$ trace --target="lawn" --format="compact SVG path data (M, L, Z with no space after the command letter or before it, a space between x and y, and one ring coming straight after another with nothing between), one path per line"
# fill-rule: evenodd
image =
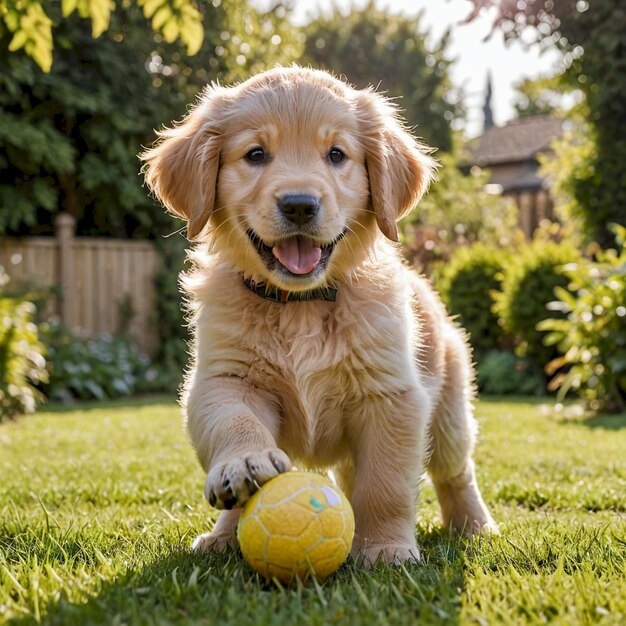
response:
M430 485L424 487L416 526L424 562L400 568L380 566L366 573L346 564L324 584L285 589L263 584L237 553L207 556L189 554L188 548L195 535L210 527L212 512L202 496L204 477L183 432L178 409L171 400L156 399L67 408L53 407L32 417L0 425L0 624L23 625L38 623L65 625L112 624L318 625L453 624L625 624L626 616L626 415L585 420L557 415L540 402L484 400L477 406L482 435L476 456L483 495L501 525L502 535L469 542L452 537L439 527L436 502Z

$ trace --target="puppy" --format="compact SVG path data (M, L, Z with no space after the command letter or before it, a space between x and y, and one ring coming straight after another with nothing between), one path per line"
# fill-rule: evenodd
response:
M270 70L233 87L211 86L204 91L196 107L174 128L163 131L154 147L143 154L147 185L169 210L187 221L188 239L198 242L193 252L193 270L183 277L194 329L193 356L182 399L188 432L207 476L204 493L211 505L223 510L213 530L196 538L193 548L220 550L235 543L240 508L260 485L296 464L316 469L332 467L351 503L357 524L352 556L366 564L381 560L392 564L420 558L414 531L419 479L427 468L438 495L444 524L469 535L486 528L498 531L478 490L471 455L477 429L472 415L473 375L467 342L425 280L405 267L398 252L396 221L413 209L432 178L434 162L403 127L389 101L371 90L356 90L322 71L293 67Z

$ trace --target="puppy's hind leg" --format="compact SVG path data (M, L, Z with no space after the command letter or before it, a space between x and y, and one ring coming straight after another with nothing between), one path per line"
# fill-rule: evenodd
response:
M446 377L439 404L434 413L431 424L432 452L428 467L439 501L444 525L468 536L484 530L498 533L498 528L482 498L477 484L472 456L477 427L473 414L472 401L472 372L469 352L461 333L450 326L446 339Z

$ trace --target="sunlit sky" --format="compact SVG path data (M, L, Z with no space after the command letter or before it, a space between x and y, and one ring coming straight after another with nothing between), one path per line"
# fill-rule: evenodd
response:
M491 30L493 19L491 14L482 14L475 22L465 25L461 24L470 11L471 5L467 0L378 0L377 5L396 13L401 12L411 15L423 12L422 24L429 37L436 41L448 28L452 28L452 35L448 49L448 57L456 60L451 69L451 78L454 85L463 90L467 116L466 135L471 136L481 133L483 120L482 107L488 71L492 75L494 91L492 102L495 124L502 124L513 117L514 83L526 77L530 78L553 73L560 55L555 51L540 53L538 46L525 47L521 42L510 43L505 46L501 33L497 32L487 41L483 41ZM368 0L294 0L294 21L298 24L304 24L321 10L329 11L334 4L344 10L351 6L364 6Z

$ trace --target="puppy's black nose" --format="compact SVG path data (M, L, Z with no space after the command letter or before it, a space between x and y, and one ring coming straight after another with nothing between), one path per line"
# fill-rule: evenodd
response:
M320 208L320 203L318 198L308 194L287 194L278 199L277 205L279 209L288 220L297 225L302 226L311 220L318 212Z

